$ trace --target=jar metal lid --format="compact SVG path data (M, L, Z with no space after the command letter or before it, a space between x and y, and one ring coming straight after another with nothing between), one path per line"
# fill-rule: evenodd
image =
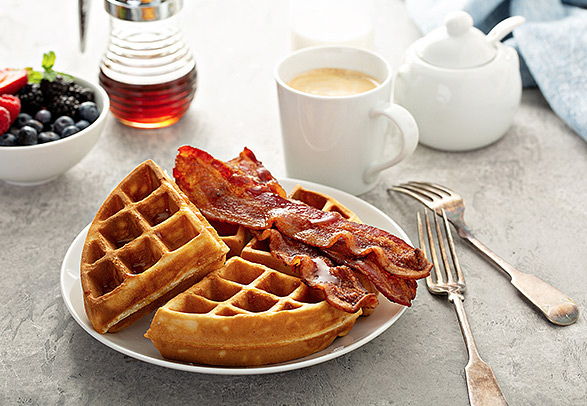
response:
M177 14L181 9L183 5L183 0L105 0L105 10L112 16L122 20L139 22L148 21L154 21L163 20Z

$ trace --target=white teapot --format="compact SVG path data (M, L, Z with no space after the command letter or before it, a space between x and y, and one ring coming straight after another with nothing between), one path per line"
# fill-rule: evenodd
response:
M501 43L502 39L526 20L519 16L510 17L496 25L487 36L473 25L473 18L463 10L446 15L445 26L438 28L412 44L405 53L403 63L396 74L394 94L395 102L407 108L415 118L420 131L420 143L433 148L450 151L464 151L483 147L497 141L506 133L512 122L520 102L522 87L518 55L514 49Z

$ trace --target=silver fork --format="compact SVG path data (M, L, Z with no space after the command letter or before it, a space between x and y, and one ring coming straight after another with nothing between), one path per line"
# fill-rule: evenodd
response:
M445 211L441 208L441 215L444 220L444 228L453 264L451 269L437 216L434 217L436 236L443 266L442 270L435 246L433 234L427 212L425 212L426 234L431 255L428 254L426 241L424 235L420 213L417 214L420 248L428 259L432 261L434 271L426 279L428 290L434 294L447 294L449 301L453 303L467 350L469 359L465 369L466 380L470 404L472 406L488 406L507 405L507 402L501 390L491 367L483 361L478 352L465 311L464 303L465 280L456 253L447 217Z
M474 237L464 220L464 213L465 207L462 197L455 192L443 186L437 184L421 182L410 182L391 187L390 190L405 194L417 200L439 215L441 209L445 210L447 218L455 227L459 236L467 241L510 276L512 285L543 313L549 321L555 324L566 326L574 323L579 318L579 310L575 302L565 294L535 276L519 271L496 254Z

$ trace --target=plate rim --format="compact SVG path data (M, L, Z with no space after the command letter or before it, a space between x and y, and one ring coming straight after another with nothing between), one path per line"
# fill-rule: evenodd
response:
M192 364L162 358L157 358L134 351L108 339L94 330L89 322L82 319L74 307L70 293L77 283L81 290L81 281L79 275L72 275L68 271L70 262L76 262L78 244L82 246L91 222L79 232L70 245L67 250L62 263L60 275L60 284L61 294L69 312L78 325L97 341L118 352L144 362L163 367L189 372L220 375L258 375L283 372L313 366L334 359L351 352L373 340L384 332L400 318L407 309L407 307L382 299L378 309L385 303L395 309L392 315L364 337L340 349L335 348L325 354L312 357L316 354L283 363L249 367L227 367ZM328 194L345 205L359 205L381 216L395 228L392 233L411 245L410 239L402 228L390 217L382 211L368 202L341 190L309 181L282 177L277 180L286 190L290 190L296 185L300 185L311 190ZM322 352L333 346L341 338L338 338ZM78 254L81 258L81 249Z

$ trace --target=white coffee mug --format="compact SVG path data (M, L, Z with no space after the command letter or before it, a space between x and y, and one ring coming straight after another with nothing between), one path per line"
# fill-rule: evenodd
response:
M402 161L414 151L418 142L418 127L412 115L404 108L390 102L392 83L392 69L384 58L371 51L359 48L343 46L319 46L302 49L288 55L277 64L274 74L277 85L283 144L287 176L328 185L355 194L365 193L376 185L381 171ZM317 68L340 68L361 72L370 76L379 83L375 88L362 93L343 96L325 96L306 93L293 88L287 83L301 73ZM386 143L391 144L391 136L400 136L401 145L392 152L392 157L385 157Z

